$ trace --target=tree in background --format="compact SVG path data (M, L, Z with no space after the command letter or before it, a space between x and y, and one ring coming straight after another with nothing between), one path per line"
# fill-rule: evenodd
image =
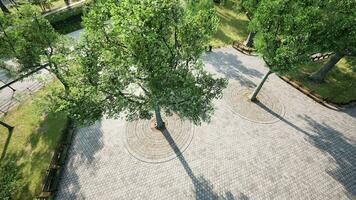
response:
M35 6L29 5L19 6L18 10L13 12L9 15L6 16L0 12L0 40L1 44L0 49L0 58L5 59L14 59L18 65L16 69L13 68L7 69L18 75L23 75L28 73L45 67L57 77L67 91L69 86L65 78L69 64L70 51L67 39L55 32L55 31L48 21L42 16L40 11Z
M310 62L310 56L316 53L328 51L338 52L338 49L350 52L355 48L355 26L351 26L353 21L349 17L343 21L334 20L335 15L345 16L350 11L346 9L342 11L341 7L347 8L355 4L350 1L345 1L346 5L340 4L340 1L311 1L269 0L262 0L259 4L251 23L252 28L257 31L255 42L255 46L259 54L261 54L270 70L256 88L254 92L251 96L251 100L256 100L257 95L269 75L274 72L282 73L287 71L294 67ZM332 8L337 7L337 3L339 7L334 14L329 16ZM335 29L330 27L335 26ZM346 45L348 40L349 45Z
M178 0L123 0L119 3L115 1L106 1L102 0L94 3L84 17L84 32L79 50L78 65L73 72L69 98L61 102L60 107L66 110L79 121L86 122L92 122L98 120L104 115L111 117L118 117L123 114L130 120L141 118L148 119L152 117L152 111L154 111L158 129L164 128L164 123L161 116L161 109L168 114L175 113L182 118L190 120L198 124L202 121L208 121L214 109L213 99L220 97L227 84L226 79L217 79L203 70L203 64L200 59L204 50L204 46L217 29L218 25L218 20L212 8L196 9L191 8L184 9Z
M240 0L238 1L237 2L237 8L239 12L245 13L250 22L251 21L252 21L254 13L255 13L258 7L260 0ZM255 31L251 31L248 36L244 43L244 45L248 47L252 47L253 45L253 40L256 34L256 32Z
M316 27L314 29L306 30L306 34L310 35L309 42L305 45L316 46L319 50L319 52L333 52L334 54L326 64L319 70L311 75L312 80L319 82L323 82L328 72L332 70L336 63L337 63L345 56L356 56L356 14L355 10L356 6L356 1L352 0L344 0L340 1L334 0L329 1L322 1L318 2L319 10L320 8L319 15L315 20Z
M289 70L299 64L308 62L310 59L311 52L315 52L314 47L310 48L307 44L310 36L304 34L306 29L314 28L314 22L313 18L318 16L319 14L313 6L305 6L303 2L299 1L279 0L261 0L257 9L251 22L251 26L257 33L254 42L256 50L263 58L269 68L268 72L264 77L251 96L251 100L253 101L257 100L257 95L270 74L274 72L282 73Z

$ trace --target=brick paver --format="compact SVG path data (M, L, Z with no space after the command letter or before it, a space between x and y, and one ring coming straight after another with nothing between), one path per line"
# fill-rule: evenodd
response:
M125 132L126 122L122 120L105 119L89 127L78 129L71 151L69 159L60 184L57 199L153 199L200 199L238 200L257 199L318 199L323 200L330 199L341 200L356 197L356 109L349 109L344 112L331 110L318 104L272 74L263 89L265 93L278 98L278 104L283 106L283 116L275 112L267 106L261 108L279 118L272 123L259 123L238 114L228 102L232 103L226 96L216 102L216 111L211 123L195 127L194 136L188 148L178 158L162 163L151 163L143 162L130 155L125 147L126 136ZM230 79L230 85L235 85L240 90L257 84L266 71L260 58L245 56L229 47L217 50L204 56L207 69ZM179 146L170 140L170 146L175 153L180 154ZM173 139L167 136L167 140Z

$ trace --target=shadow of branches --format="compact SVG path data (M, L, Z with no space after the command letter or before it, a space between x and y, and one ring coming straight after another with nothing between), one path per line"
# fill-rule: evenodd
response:
M193 172L191 168L187 162L179 148L176 144L172 137L167 129L163 129L162 133L173 150L177 156L177 157L188 175L192 181L194 186L194 191L196 200L237 200L237 198L229 191L225 192L225 194L220 194L214 191L213 185L207 180L203 177L201 176L197 177ZM240 194L240 200L248 200L248 198L245 194Z
M287 120L271 110L260 102L257 103L263 109L275 116L288 125L293 128L307 136L307 140L313 145L320 150L328 154L333 158L337 165L336 169L326 171L327 173L344 186L349 196L354 197L356 196L356 146L355 142L347 138L340 132L336 130L332 127L324 123L320 123L308 116L298 116L302 119L305 120L308 126L312 128L313 132L309 132L304 129L297 126L293 123Z

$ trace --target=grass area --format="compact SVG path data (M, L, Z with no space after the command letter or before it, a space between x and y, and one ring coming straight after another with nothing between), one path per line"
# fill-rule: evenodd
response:
M220 25L217 32L212 39L211 44L214 47L220 47L228 45L231 45L233 41L237 40L238 41L242 41L246 39L249 33L248 29L248 25L249 21L245 15L237 12L235 8L235 3L231 0L227 0L225 4L219 5L215 5L216 11L220 19Z
M58 114L52 114L46 115L42 113L40 108L34 104L38 96L48 91L48 87L39 92L31 99L24 102L9 112L7 116L1 120L15 127L13 133L9 136L7 129L0 127L0 153L5 155L2 161L13 159L15 159L22 178L22 186L19 190L19 194L15 194L14 199L34 199L39 192L44 173L50 162L52 153L56 146L60 135L60 130L64 127L65 121L65 116ZM9 145L5 145L7 141Z
M355 91L356 83L356 58L346 57L339 61L333 70L329 72L324 83L315 83L309 79L310 74L311 74L319 69L324 65L326 61L322 62L315 62L308 65L302 66L295 69L287 73L286 76L293 79L312 91L321 96L325 99L331 102L338 103L346 103L356 99L356 89Z

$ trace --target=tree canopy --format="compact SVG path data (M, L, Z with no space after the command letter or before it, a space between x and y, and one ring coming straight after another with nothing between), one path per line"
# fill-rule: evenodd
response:
M262 55L265 61L272 72L277 72L282 73L300 65L310 62L310 56L316 53L323 52L333 52L344 55L355 52L356 43L355 20L355 12L351 12L355 7L356 2L351 0L345 0L341 2L336 0L324 1L320 0L304 1L298 0L294 1L288 0L262 0L254 14L251 24L252 29L256 31L257 33L254 43L258 53ZM251 98L255 99L261 85L259 85Z
M323 52L339 52L348 53L355 52L356 43L355 20L355 12L351 12L356 5L356 2L351 0L345 0L341 2L336 0L324 1L304 1L274 0L270 1L262 0L259 5L252 21L252 27L258 32L256 38L255 44L258 51L262 55L273 71L282 71L309 61L312 54Z
M58 79L66 86L65 76L66 70L68 67L70 49L69 46L68 38L64 37L57 33L46 19L42 15L37 7L27 4L22 6L19 6L17 10L7 15L0 13L0 40L2 45L0 47L0 59L13 59L19 65L15 68L8 69L18 74L25 74L35 70L46 64L48 65L48 69L55 74ZM3 64L2 67L7 68Z
M69 98L60 103L60 108L65 109L78 120L84 122L92 122L106 115L110 117L118 117L124 115L130 120L140 118L151 118L153 110L157 111L161 108L168 114L174 113L183 118L191 120L198 124L202 121L208 121L214 109L213 99L220 97L227 84L225 79L216 78L203 70L203 64L200 58L207 43L218 27L218 20L212 8L204 7L198 10L191 6L183 8L179 1L165 0L123 0L119 2L102 0L94 3L87 11L84 18L84 30L78 50L78 65L72 72L72 80Z

